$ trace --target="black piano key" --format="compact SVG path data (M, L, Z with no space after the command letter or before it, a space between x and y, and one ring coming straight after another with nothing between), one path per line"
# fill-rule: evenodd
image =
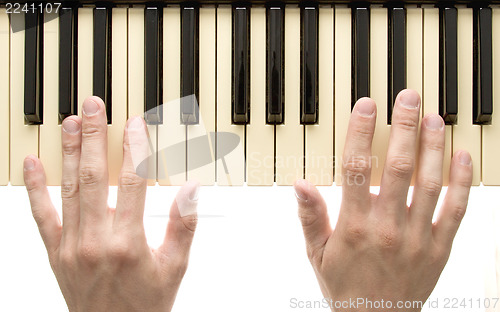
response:
M43 14L36 6L33 10L29 9L25 16L25 58L24 93L24 113L26 124L43 124Z
M100 97L104 102L106 106L106 111L108 124L111 124L112 118L111 87L111 8L98 7L94 9L94 28L93 33L94 37L93 62L93 91L94 95Z
M145 113L144 117L147 124L152 125L161 124L163 121L163 112L161 108L162 90L162 9L157 7L147 7L145 11L145 64L144 83L145 93L144 104Z
M353 58L352 85L352 97L351 110L359 98L370 96L370 15L369 8L363 7L355 7L352 12L353 20L353 29L352 33L353 39L352 60Z
M301 8L301 111L301 124L313 124L317 122L318 118L318 9L315 7L306 6L306 7Z
M199 8L196 6L187 6L182 8L181 13L181 98L183 98L181 105L181 122L184 124L197 124L199 119L199 108L197 102L199 94L199 77L198 46L198 38Z
M439 112L447 124L455 124L457 119L458 109L458 83L457 50L457 9L452 7L448 8L442 8L440 11L440 67L439 73L440 77Z
M280 124L284 122L284 46L284 8L277 6L271 6L267 8L267 59L266 96L266 120L268 124Z
M479 124L490 124L493 111L492 78L492 8L484 7L486 8L478 8L474 10L474 60L473 113L474 123Z
M389 25L389 84L388 111L387 122L391 125L393 107L396 98L399 92L406 88L406 10L401 7L399 8L391 8L389 11L390 16Z
M233 9L233 48L232 67L233 71L232 86L232 124L246 124L250 122L249 96L250 76L249 53L249 44L250 36L249 31L250 9L246 7L236 6Z
M76 68L77 60L77 55L76 51L77 45L77 17L77 8L62 8L59 14L59 26L60 30L59 45L59 122L62 122L66 117L77 114L76 85L77 87L77 72Z

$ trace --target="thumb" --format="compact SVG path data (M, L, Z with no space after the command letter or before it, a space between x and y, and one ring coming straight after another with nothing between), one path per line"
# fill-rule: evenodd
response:
M188 263L189 253L197 223L197 210L199 186L199 182L187 182L179 191L171 207L170 211L169 220L163 244L158 248L161 258L170 259L175 263L167 263L168 266L173 265L174 269L178 263L179 267L175 268L184 273Z
M298 206L298 213L303 229L309 260L314 261L321 260L324 248L329 238L332 233L332 229L330 223L326 204L323 198L316 188L316 187L306 180L297 180L294 185Z

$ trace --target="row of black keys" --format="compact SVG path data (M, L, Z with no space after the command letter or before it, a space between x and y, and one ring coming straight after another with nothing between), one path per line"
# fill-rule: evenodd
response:
M492 12L490 7L474 9L474 123L485 124L491 122L492 108ZM279 124L284 122L284 6L268 6L267 11L267 47L266 116L268 124ZM236 5L233 9L232 104L232 123L237 124L250 123L249 95L250 91L250 57L249 53L250 27L250 7ZM318 8L305 6L301 10L301 92L300 119L302 124L315 124L318 118ZM43 124L43 87L43 15L36 11L26 14L25 53L25 101L24 105L26 121L31 124ZM162 93L162 8L149 6L145 11L145 119L150 124L161 124L163 119L161 105ZM440 8L440 113L448 124L454 124L458 113L457 44L457 9L453 7ZM77 82L77 8L65 8L60 12L59 97L59 120L77 112L76 90ZM111 7L98 7L94 9L93 93L105 100L109 123L112 115L111 86ZM370 11L368 7L354 7L352 11L353 20L352 91L352 107L356 99L370 95ZM389 81L388 122L390 125L394 98L406 86L406 9L397 7L389 9ZM198 99L198 30L199 8L195 6L181 7L181 97L195 95ZM194 102L182 102L180 119L183 124L197 124L199 109Z

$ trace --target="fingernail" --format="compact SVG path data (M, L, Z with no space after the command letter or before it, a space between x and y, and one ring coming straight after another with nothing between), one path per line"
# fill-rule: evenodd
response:
M308 188L307 182L303 180L298 180L294 186L295 195L297 199L302 201L306 201L308 200L308 196L303 190L304 188Z
M138 117L134 117L130 122L128 126L131 129L138 129L143 127L143 125L142 118Z
M99 105L97 103L92 100L85 100L83 106L83 113L88 116L91 116L97 113L99 109Z
M467 166L471 165L471 161L472 162L470 154L468 152L462 151L459 156L459 161L461 165Z
M189 181L183 186L176 196L176 200L180 215L183 217L188 215L192 215L197 213L198 194L200 187L199 183L194 181Z
M438 115L431 115L426 118L425 117L424 123L426 128L432 130L438 130L443 128L444 127L444 123L442 118Z
M375 112L376 107L372 101L361 100L363 101L359 101L357 105L357 111L361 116L368 117L373 116Z
M24 169L28 171L33 170L35 166L35 165L34 161L30 158L26 158L24 161Z
M199 195L200 185L198 184L197 183L196 187L194 187L191 191L189 195L190 200L195 201L197 201L199 197Z
M64 131L71 134L78 133L76 132L80 131L80 125L76 122L73 120L64 120L62 126Z
M418 93L412 91L406 90L405 90L400 93L399 98L399 103L403 106L407 108L414 109L418 107L420 102L420 98L418 94Z

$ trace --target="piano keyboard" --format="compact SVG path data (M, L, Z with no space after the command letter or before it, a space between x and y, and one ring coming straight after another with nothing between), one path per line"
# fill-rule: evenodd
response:
M377 4L359 6L311 4L303 5L273 3L268 5L186 4L174 5L101 3L69 6L50 12L37 7L27 12L9 13L6 7L0 7L0 185L23 185L23 158L29 154L39 155L45 167L48 185L60 185L61 169L60 122L67 116L80 113L83 99L95 94L105 100L108 118L108 149L110 182L116 185L122 157L122 133L127 118L142 114L148 123L153 167L148 174L150 184L179 185L193 178L205 185L291 185L296 179L305 177L318 185L341 184L342 153L351 108L359 97L370 96L377 102L378 110L372 162L372 185L379 184L388 143L393 101L400 90L413 88L422 95L422 114L439 113L446 122L445 183L452 152L461 149L469 150L474 164L474 185L500 185L500 117L497 112L500 108L500 79L500 30L500 8L496 5L469 7L464 5L444 6L429 4L390 7ZM240 139L234 148L234 138Z

